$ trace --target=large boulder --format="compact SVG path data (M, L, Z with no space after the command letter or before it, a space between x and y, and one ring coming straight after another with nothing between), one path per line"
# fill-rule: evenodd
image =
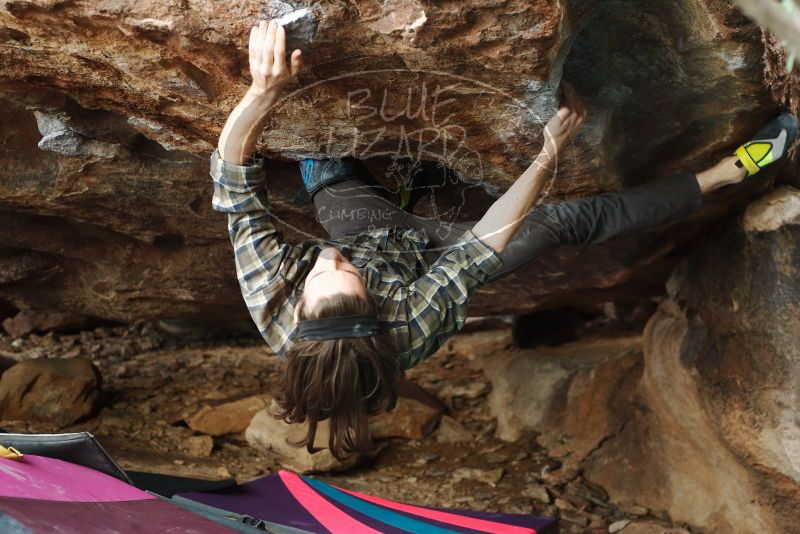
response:
M60 427L64 427L92 415L98 407L101 390L101 377L99 372L90 360L81 358L73 359L47 359L29 360L18 363L3 373L0 379L0 421L22 420L52 423Z
M497 436L514 441L530 430L539 433L539 440L563 461L568 472L582 471L587 479L605 488L612 501L637 503L656 512L666 511L674 521L690 523L707 532L796 532L800 514L800 427L796 415L800 402L800 218L800 190L780 186L749 206L741 217L721 225L707 235L673 273L667 285L668 294L648 322L642 336L590 338L559 346L519 350L504 350L478 359L491 382L490 407L498 421Z
M354 154L390 186L409 168L388 164L393 156L438 160L458 171L460 180L442 187L424 208L446 219L474 219L527 167L540 148L542 123L555 111L557 83L566 76L585 97L591 116L583 134L562 160L554 180L546 186L546 202L625 187L682 169L698 170L742 140L781 105L798 102L798 84L784 72L785 55L777 44L726 2L704 0L605 2L582 0L436 3L359 0L348 3L257 1L164 0L71 2L10 0L0 5L0 89L7 97L0 109L0 197L0 297L21 308L51 308L118 320L200 316L214 320L245 314L236 284L224 218L210 210L207 161L226 116L248 83L245 47L249 28L259 16L283 16L294 44L303 48L308 68L275 108L258 149L270 158L270 188L275 214L289 241L322 234L311 209L290 203L300 183L293 159ZM660 284L671 265L668 253L726 210L712 203L699 219L671 231L638 236L583 252L566 248L544 255L534 267L479 292L473 306L476 313L530 310L547 303L606 298L620 285L644 291ZM717 200L736 200L749 194L740 188Z
M617 434L610 436L585 464L587 477L605 486L613 500L634 500L650 508L668 510L673 520L690 522L710 532L795 532L800 521L800 425L796 416L800 402L800 253L800 191L782 187L750 206L741 221L733 221L707 237L673 275L668 286L670 296L648 323L644 335L644 370L634 401L640 407Z
M523 350L510 350L484 355L479 362L493 386L488 400L491 412L497 419L497 436L508 441L515 441L528 432L539 432L539 441L571 464L578 464L608 437L616 434L622 427L631 411L628 396L635 386L642 367L641 336L633 335L621 337L590 338L555 347L541 347Z

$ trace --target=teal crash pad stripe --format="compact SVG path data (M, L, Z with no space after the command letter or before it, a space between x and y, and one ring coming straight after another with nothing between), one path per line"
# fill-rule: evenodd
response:
M321 494L363 514L394 527L416 534L457 534L459 532L442 528L395 513L352 496L317 480L301 477L304 481Z

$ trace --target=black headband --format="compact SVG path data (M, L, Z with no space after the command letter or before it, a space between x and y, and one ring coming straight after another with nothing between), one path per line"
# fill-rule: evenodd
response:
M316 341L345 338L370 337L379 333L379 321L375 316L365 315L348 316L299 321L295 334L300 340Z

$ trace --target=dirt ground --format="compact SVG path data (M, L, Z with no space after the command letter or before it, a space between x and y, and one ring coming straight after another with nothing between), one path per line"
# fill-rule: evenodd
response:
M140 323L129 326L109 326L67 335L29 335L16 340L0 335L0 354L14 359L90 357L103 376L103 407L95 417L61 430L47 423L3 422L4 430L14 432L91 431L125 469L211 479L234 477L241 482L272 473L281 467L276 457L249 446L242 433L213 437L213 449L209 456L194 456L186 449L186 439L197 434L183 421L203 405L276 390L281 362L256 335L249 334L213 339L168 334L158 323ZM538 444L534 434L508 444L494 437L496 422L489 412L486 396L492 387L482 372L449 346L409 372L406 376L442 402L447 414L466 427L475 439L457 444L436 442L435 433L419 440L389 439L376 457L348 472L317 476L336 485L415 504L501 512L561 516L561 532L567 534L583 532L678 533L692 529L671 524L666 514L657 515L633 503L611 505L604 490L587 482L579 471L562 469L561 462Z

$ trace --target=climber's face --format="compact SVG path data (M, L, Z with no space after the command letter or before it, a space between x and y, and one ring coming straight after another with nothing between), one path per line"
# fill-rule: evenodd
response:
M307 309L313 309L321 299L343 293L368 299L369 295L360 272L336 248L329 247L322 250L317 260L305 280L303 299Z

